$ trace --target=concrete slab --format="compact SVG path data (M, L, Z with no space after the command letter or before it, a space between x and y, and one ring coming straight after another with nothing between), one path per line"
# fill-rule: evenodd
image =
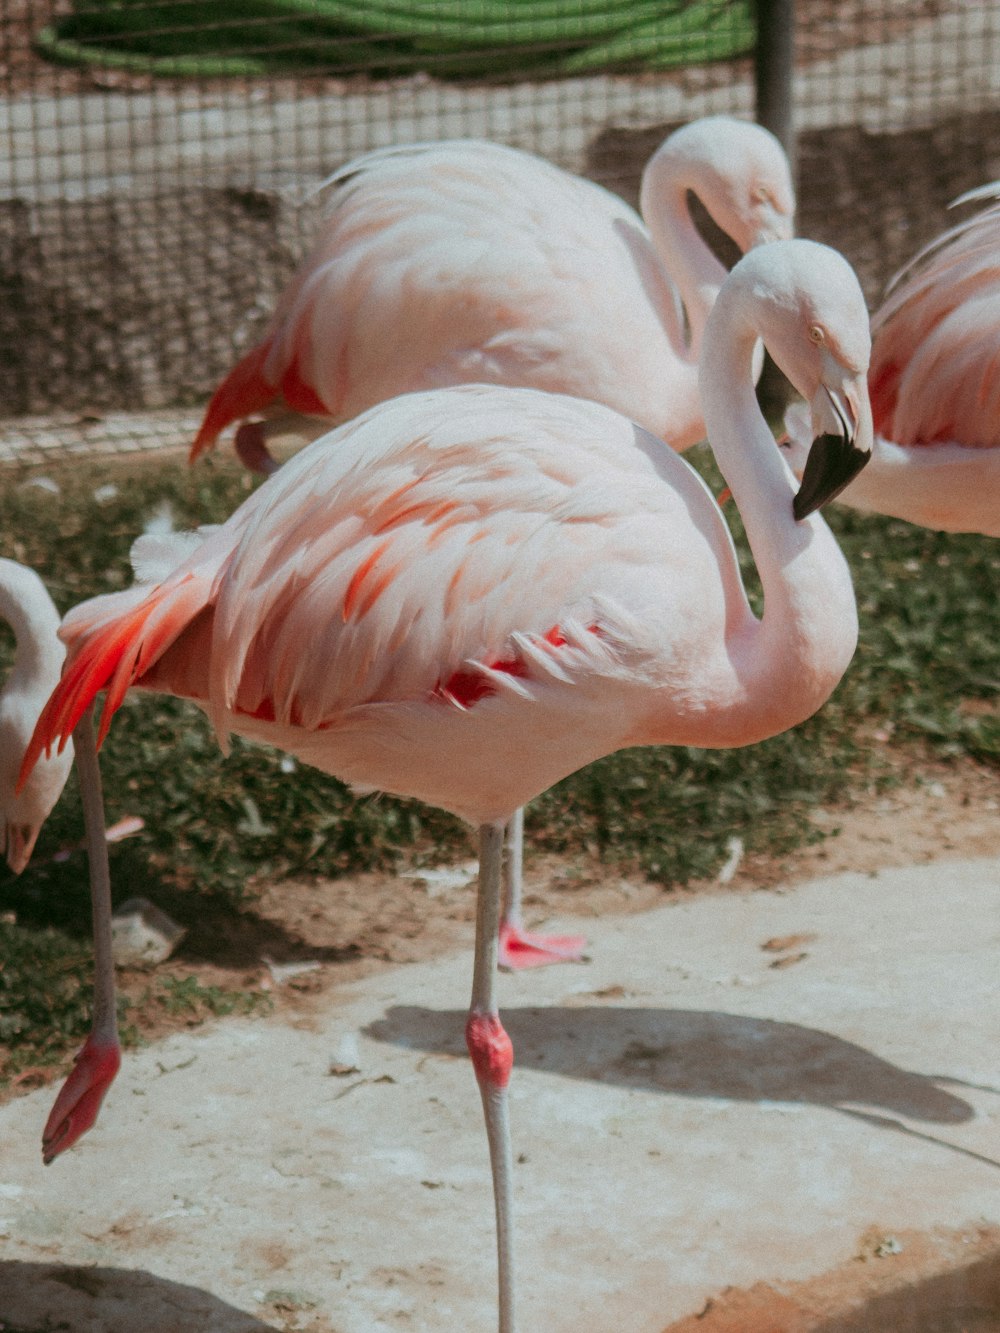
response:
M502 978L502 1003L519 1061L512 1084L523 1327L536 1333L656 1333L726 1287L811 1278L853 1257L862 1235L1000 1224L1000 911L1000 859L839 876L787 891L683 900L644 916L592 923L592 964ZM283 1327L358 1333L494 1328L492 1212L478 1098L462 1045L471 959L458 956L389 971L333 995L321 1025L306 1030L271 1019L225 1022L130 1055L92 1135L47 1171L40 1165L39 1136L52 1096L50 1089L0 1108L0 1318L22 1329L66 1326L74 1333L234 1333Z

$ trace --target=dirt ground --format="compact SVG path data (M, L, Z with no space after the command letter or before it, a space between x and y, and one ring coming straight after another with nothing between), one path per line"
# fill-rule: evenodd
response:
M763 1282L744 1290L730 1289L709 1300L698 1314L671 1324L663 1333L996 1333L1000 1328L1000 1228L983 1227L950 1234L894 1233L890 1241L876 1228L860 1240L857 1254L847 1262L813 1280L778 1288Z

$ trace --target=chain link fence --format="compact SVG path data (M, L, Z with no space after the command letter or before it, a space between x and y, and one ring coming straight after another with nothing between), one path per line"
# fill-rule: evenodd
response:
M643 162L672 126L714 111L753 116L753 10L745 0L411 0L408 5L337 0L0 0L0 448L0 458L74 449L138 447L149 435L187 441L208 394L239 352L259 336L276 297L310 240L318 213L315 185L350 157L379 145L457 136L489 137L529 149L601 181L635 202ZM835 244L854 262L872 301L892 271L945 224L947 202L964 190L1000 175L1000 4L964 0L797 0L794 93L801 233Z

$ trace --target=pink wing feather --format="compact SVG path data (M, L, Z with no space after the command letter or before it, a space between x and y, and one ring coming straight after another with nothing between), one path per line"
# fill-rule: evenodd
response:
M94 599L69 612L61 632L68 645L68 668L43 713L25 761L25 775L42 750L65 737L99 691L107 689L101 737L131 684L195 699L207 710L223 743L244 717L313 733L333 726L351 710L384 703L469 702L483 696L467 673L505 672L510 689L539 666L554 675L568 638L599 658L609 647L592 632L595 605L624 591L623 604L662 607L664 549L649 531L675 533L690 526L689 508L709 500L700 482L679 459L611 410L567 397L467 386L391 400L338 429L335 449L325 437L299 453L160 582ZM732 595L742 595L725 526L712 506ZM701 548L699 538L686 552L689 562ZM667 471L671 485L655 484Z
M1000 445L1000 209L1000 181L964 195L956 204L990 198L989 206L944 233L913 259L890 284L886 300L872 320L873 344L869 384L877 434L903 446L942 443L988 448Z

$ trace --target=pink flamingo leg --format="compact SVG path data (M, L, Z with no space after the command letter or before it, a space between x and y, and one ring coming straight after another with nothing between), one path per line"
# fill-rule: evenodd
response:
M114 967L111 949L111 897L102 792L92 724L92 708L88 708L73 734L75 757L81 788L91 884L95 968L94 1007L92 1029L48 1117L42 1136L43 1160L46 1165L71 1146L95 1123L104 1095L118 1071L121 1060L117 1026Z
M474 971L471 1003L466 1028L466 1040L480 1089L488 1139L495 1201L498 1259L499 1311L499 1333L514 1333L513 1204L512 1200L513 1172L507 1087L513 1063L513 1047L497 1012L496 977L504 831L503 826L489 824L480 828L480 860Z
M541 935L524 929L521 904L523 885L523 809L519 809L507 824L505 852L503 862L503 912L499 930L498 965L505 970L520 970L557 963L585 961L586 937L575 935Z

